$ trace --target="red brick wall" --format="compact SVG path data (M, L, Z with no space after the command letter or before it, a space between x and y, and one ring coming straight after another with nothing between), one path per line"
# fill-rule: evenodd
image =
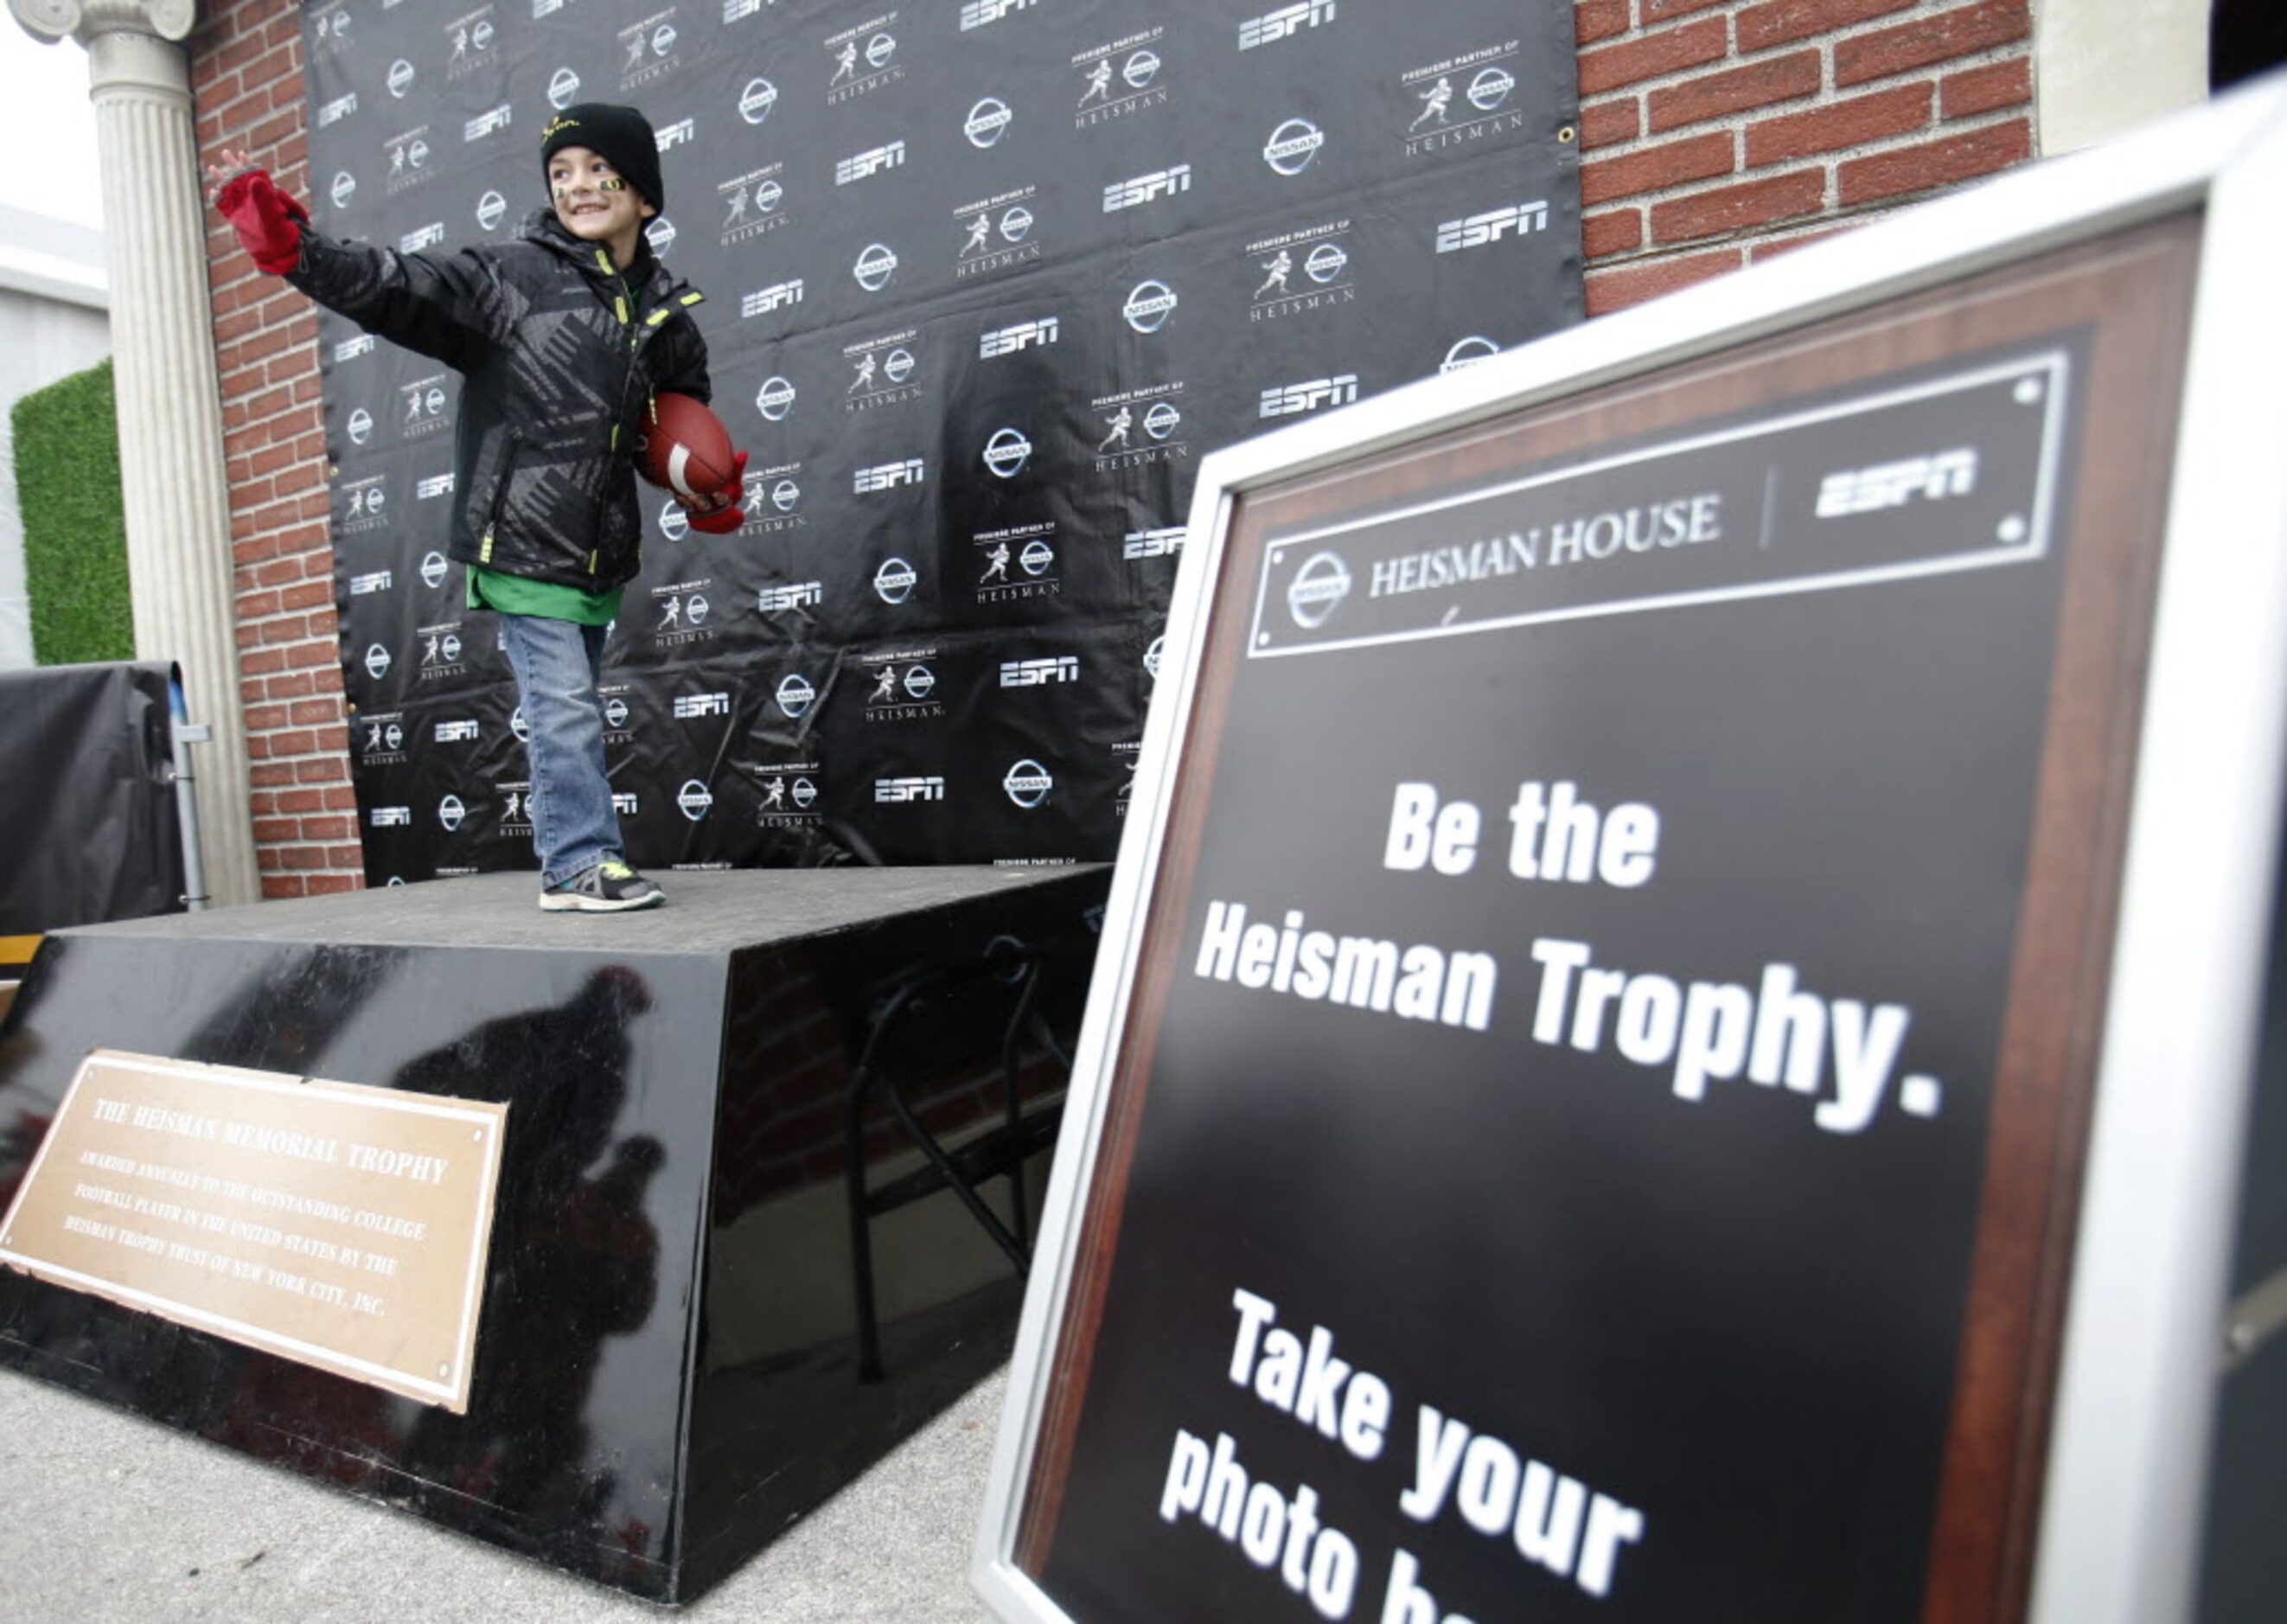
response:
M265 898L351 889L362 883L337 641L315 320L306 299L255 269L218 218L207 241L224 406L225 455L230 487L240 677L248 732L254 833ZM190 44L199 147L210 157L222 146L245 147L288 190L306 197L305 107L298 13L291 0L218 0Z
M1583 229L1588 313L1596 315L1726 272L1923 195L2018 162L2032 155L2030 0L1581 0L1575 5L1581 107Z
M2030 0L1577 0L1587 310L1598 314L1705 278L2031 155ZM361 874L336 636L315 321L305 300L252 268L219 223L208 237L232 502L239 640L262 891L269 898L356 887ZM291 0L212 0L190 49L202 148L242 144L296 194L307 196L305 101L297 11Z

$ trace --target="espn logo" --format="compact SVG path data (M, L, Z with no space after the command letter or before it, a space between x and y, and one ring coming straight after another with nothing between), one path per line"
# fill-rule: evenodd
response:
M1181 551L1186 533L1186 527L1171 527L1127 533L1122 553L1126 559L1132 560L1172 555Z
M1303 4L1292 4L1241 23L1239 29L1238 49L1243 51L1286 38L1305 28L1313 28L1333 20L1337 12L1336 0L1308 0Z
M1014 12L1031 9L1037 0L969 0L961 6L960 15L960 30L966 31L986 26Z
M1000 685L1004 688L1053 685L1077 682L1080 674L1077 656L1067 656L1007 661L1001 666Z
M987 359L1016 353L1030 347L1049 345L1058 342L1059 318L1050 317L1017 323L1001 329L986 331L980 336L980 359Z
M371 809L369 821L372 828L411 827L413 821L409 806L377 806Z
M867 494L891 489L903 485L918 485L925 481L925 470L922 459L912 458L902 461L859 469L854 475L855 494Z
M1441 224L1436 232L1436 251L1440 254L1496 243L1513 230L1519 237L1547 227L1547 204L1542 200L1492 210Z
M914 802L942 802L946 797L945 780L939 776L907 777L875 780L874 800L876 804L895 804Z
M354 114L358 108L358 97L353 91L327 103L319 109L317 121L320 128L328 126L343 118Z
M822 582L812 581L787 586L762 589L758 596L758 608L764 614L782 612L820 604L822 600Z
M453 471L423 478L415 484L416 500L427 500L450 495L454 491L455 476Z
M349 583L349 591L352 596L360 596L392 590L392 578L391 571L384 570L351 577Z
M1343 375L1334 377L1268 388L1261 392L1259 417L1266 419L1310 412L1328 405L1342 405L1357 400L1358 382L1357 375Z
M742 297L740 310L741 319L756 317L788 305L803 303L804 290L803 279L797 277L746 295Z
M695 125L693 118L686 117L672 123L660 127L656 134L656 147L662 153L677 146L692 142L695 139Z
M615 792L612 797L614 812L619 815L631 817L639 815L639 797L636 792Z
M676 719L684 720L716 717L729 717L731 713L730 696L725 691L708 693L678 695L674 698L672 709Z
M1979 460L1974 448L1960 448L1933 456L1909 458L1854 471L1837 471L1823 477L1814 511L1821 519L1870 512L1906 505L1918 496L1936 500L1968 494L1974 488Z
M334 361L340 363L374 352L377 341L371 334L360 334L336 344L332 353Z
M442 242L444 239L445 230L443 223L439 221L431 223L400 237L399 246L400 252L412 253Z
M433 737L438 744L476 741L479 739L479 725L476 719L440 720L435 725Z
M1188 162L1105 186L1103 209L1106 214L1144 203L1161 196L1171 196L1191 189L1191 170Z
M886 170L903 166L906 155L906 143L902 139L839 161L835 167L835 182L837 186L848 185Z
M468 121L464 126L464 144L473 143L499 130L506 128L511 123L512 104L503 103Z

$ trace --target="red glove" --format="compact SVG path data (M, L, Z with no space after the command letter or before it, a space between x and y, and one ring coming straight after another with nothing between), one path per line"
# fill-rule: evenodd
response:
M297 268L300 257L301 226L309 223L307 211L298 201L277 189L265 170L255 168L241 171L223 186L216 196L216 206L235 229L241 246L263 272L281 275Z
M740 451L734 454L729 479L719 495L723 505L702 511L691 509L685 503L691 528L716 535L733 533L742 526L745 516L736 492L743 494L743 473L748 459L746 452Z

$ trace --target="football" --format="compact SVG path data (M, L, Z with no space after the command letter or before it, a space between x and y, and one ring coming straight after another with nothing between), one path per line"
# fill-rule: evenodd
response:
M686 499L703 501L724 490L732 479L734 455L729 432L708 405L689 395L661 392L651 399L635 452L637 469L649 482Z

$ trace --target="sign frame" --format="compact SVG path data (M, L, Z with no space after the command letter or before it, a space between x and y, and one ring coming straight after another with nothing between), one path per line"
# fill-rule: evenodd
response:
M1115 876L971 1567L972 1584L1001 1620L1074 1623L1015 1561L1036 1445L1061 1376L1060 1338L1176 792L1183 745L1201 704L1201 657L1238 503L1252 493L1576 395L2177 216L2196 217L2198 264L2144 685L2106 1001L2026 1616L2042 1624L2125 1624L2189 1615L2246 1117L2260 1018L2287 729L2287 548L2247 547L2237 536L2287 537L2287 471L2259 403L2276 388L2266 360L2287 353L2287 320L2266 282L2287 254L2287 85L2257 85L2156 125L2131 141L2030 168L1796 253L1211 456L1201 465L1156 695Z

